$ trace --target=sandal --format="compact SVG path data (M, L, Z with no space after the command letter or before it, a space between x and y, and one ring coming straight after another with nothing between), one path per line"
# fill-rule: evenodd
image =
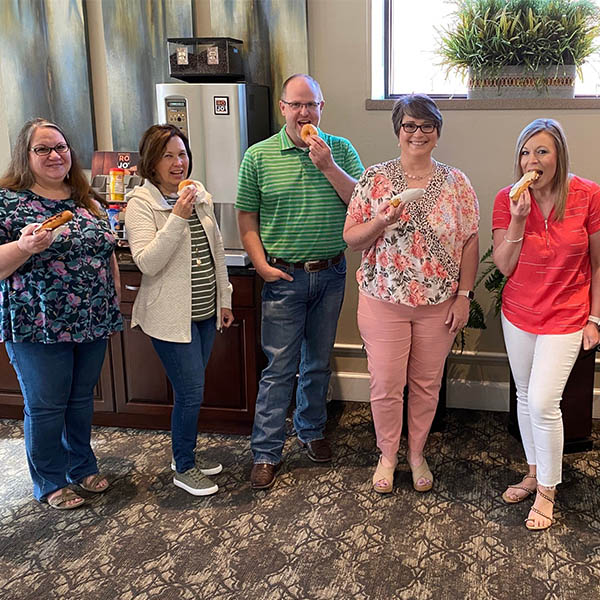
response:
M89 492L97 493L101 493L107 490L109 486L108 482L103 486L99 485L101 481L107 478L99 473L96 474L89 476L83 478L78 484L81 488Z
M380 494L385 494L393 492L393 486L395 467L387 467L382 464L382 458L380 456L375 473L374 473L372 481L374 491Z
M432 489L433 483L433 476L429 468L424 456L422 463L416 467L414 467L409 463L411 469L414 489L419 492L426 492ZM424 479L428 481L423 484L418 484L419 479Z
M47 503L53 508L60 510L68 510L78 508L86 501L69 488L65 488L60 489L60 493L51 497L47 497ZM76 501L71 504L68 503L72 501Z
M534 519L530 518L525 519L525 526L531 531L539 531L547 529L557 521L552 517L548 516L533 506L532 506L530 510L550 521L548 525L543 526L539 527L534 526L530 526L529 523L534 521ZM538 485L537 489L537 493L542 497L548 501L553 505L555 504L555 500L541 491L540 487Z
M514 503L518 503L526 499L536 491L535 489L531 489L521 485L525 480L529 478L536 479L536 475L527 474L523 478L519 483L513 485L509 485L507 489L502 494L502 498L505 502L510 504ZM518 489L526 492L525 496L514 499L510 497L507 493L511 489Z

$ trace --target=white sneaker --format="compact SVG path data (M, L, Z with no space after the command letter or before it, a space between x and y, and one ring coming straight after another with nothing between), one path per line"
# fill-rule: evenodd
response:
M200 496L212 495L218 491L218 485L214 483L200 472L200 470L196 468L192 468L183 473L175 473L173 480L174 485L183 489L193 495Z
M202 474L207 475L214 475L218 474L222 472L223 468L222 464L215 461L208 461L203 459L199 459L199 455L195 452L195 457L196 467L200 470ZM171 460L171 470L176 471L176 463L173 457ZM200 462L203 464L198 464Z

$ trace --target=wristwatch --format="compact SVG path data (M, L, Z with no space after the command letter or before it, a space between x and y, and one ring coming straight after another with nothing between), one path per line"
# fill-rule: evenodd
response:
M600 330L600 318L589 314L588 321L594 323Z
M474 292L471 290L458 290L457 293L457 295L466 297L470 300L473 300L474 298Z

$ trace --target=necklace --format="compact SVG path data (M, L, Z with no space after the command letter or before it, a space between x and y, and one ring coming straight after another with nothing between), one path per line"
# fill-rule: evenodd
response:
M410 174L406 171L401 162L400 164L402 171L403 175L408 179L412 180L419 181L431 178L432 173L434 168L434 163L432 162L429 170L426 174L420 175Z

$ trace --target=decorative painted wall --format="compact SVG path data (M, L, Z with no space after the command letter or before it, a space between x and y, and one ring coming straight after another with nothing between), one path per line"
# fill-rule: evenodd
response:
M279 94L283 81L293 73L308 73L308 45L306 0L211 0L210 4L211 26L214 36L238 38L244 42L244 68L247 81L267 85L271 88L272 100L273 126L277 129L284 123L278 105Z
M89 167L94 147L94 137L86 44L86 38L82 0L1 0L0 5L0 84L0 105L8 131L9 141L11 148L22 126L28 119L40 116L55 122L64 128L84 167Z
M114 151L137 150L142 133L157 120L155 93L155 83L177 81L169 77L167 43L168 37L193 37L192 0L103 0L102 5L111 121Z

